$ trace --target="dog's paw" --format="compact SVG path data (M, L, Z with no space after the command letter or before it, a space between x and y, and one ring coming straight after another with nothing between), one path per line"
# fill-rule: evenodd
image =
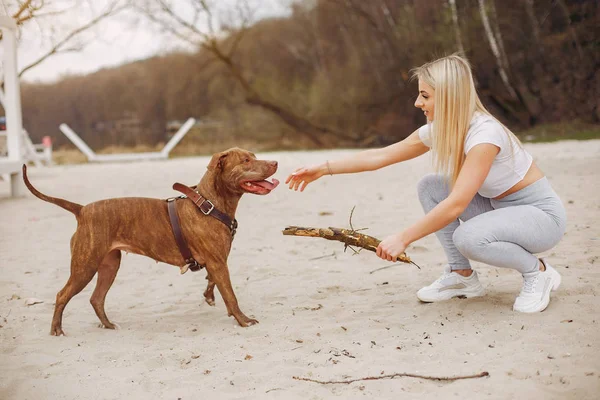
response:
M247 327L258 324L259 323L258 320L246 317L245 315L243 318L238 319L238 321L239 325L243 327Z
M105 325L101 323L97 325L99 326L98 327L103 329L120 330L121 328L118 324L112 323L109 324L111 325Z
M215 306L215 299L213 298L205 298L206 303L210 306Z
M50 335L55 336L66 336L63 330L60 328L55 329L53 328L50 333Z

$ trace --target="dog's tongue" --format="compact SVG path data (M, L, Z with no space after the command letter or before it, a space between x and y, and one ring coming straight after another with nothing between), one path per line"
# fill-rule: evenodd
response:
M272 190L276 188L278 186L279 182L277 179L273 179L273 181L272 183L266 180L258 181L253 181L252 183L256 185L264 188L268 190Z

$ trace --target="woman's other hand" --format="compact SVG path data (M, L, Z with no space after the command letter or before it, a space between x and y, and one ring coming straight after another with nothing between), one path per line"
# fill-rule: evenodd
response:
M306 186L310 183L318 179L324 175L326 167L322 165L316 165L308 167L301 167L297 169L291 174L287 178L285 182L287 184L289 184L289 189L297 191L299 188L301 192L306 188Z
M401 233L389 236L382 240L378 246L376 252L377 256L385 260L392 261L396 261L398 257L404 253L407 247Z

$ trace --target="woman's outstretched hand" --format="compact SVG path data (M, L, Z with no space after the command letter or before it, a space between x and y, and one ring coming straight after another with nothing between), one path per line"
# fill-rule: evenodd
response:
M308 167L301 167L297 169L291 174L287 178L285 182L287 184L289 184L289 189L297 191L299 188L301 192L306 188L306 186L310 183L318 179L324 175L323 165L316 165Z

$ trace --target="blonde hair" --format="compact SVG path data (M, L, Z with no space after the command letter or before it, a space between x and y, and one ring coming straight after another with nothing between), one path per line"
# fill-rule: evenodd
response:
M412 77L423 81L434 89L434 124L430 124L432 143L431 148L435 156L434 163L436 171L445 175L450 179L451 185L455 183L465 160L464 147L466 137L470 123L476 111L483 113L495 119L487 109L482 104L477 94L469 62L458 54L453 54L428 63L412 70ZM508 135L512 137L516 142L520 143L514 134L507 128L501 124Z

